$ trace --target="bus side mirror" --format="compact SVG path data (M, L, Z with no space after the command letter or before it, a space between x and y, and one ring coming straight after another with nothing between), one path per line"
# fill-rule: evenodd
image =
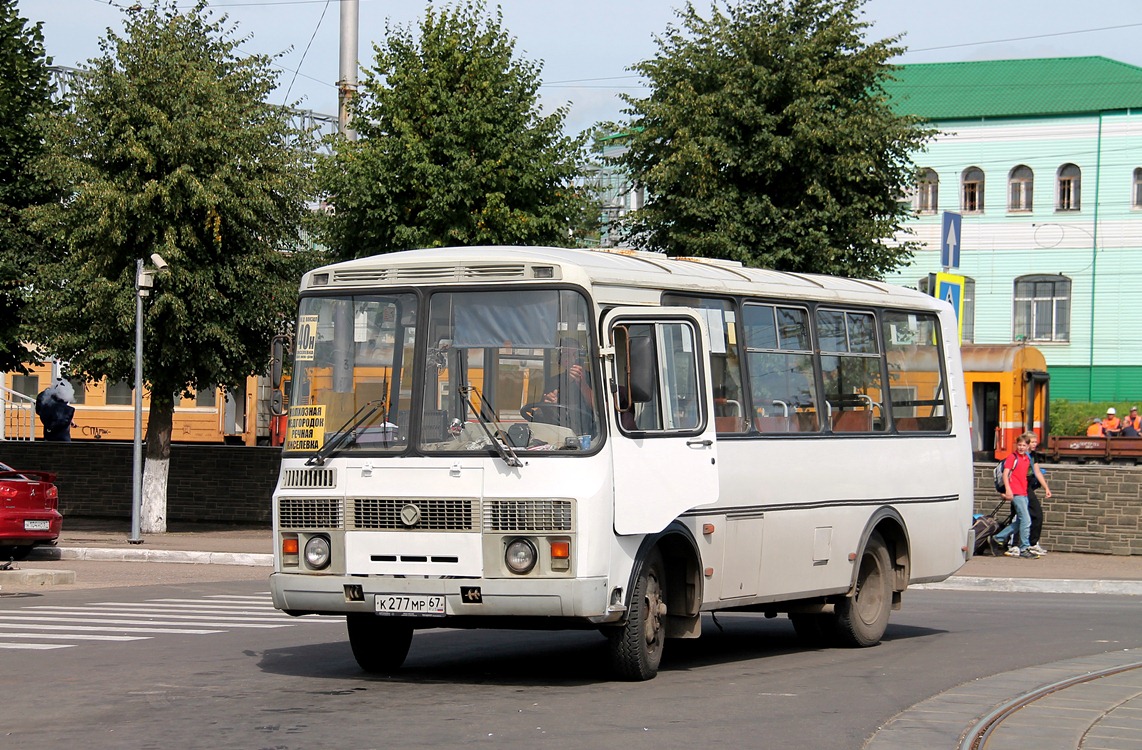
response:
M275 336L271 343L271 382L272 388L276 391L280 391L283 380L284 358L286 342L286 337L282 336Z
M654 340L650 335L631 336L628 341L629 353L628 369L630 402L635 403L646 403L653 400L655 391L657 368L655 360Z
M271 393L269 404L270 413L274 416L282 416L285 414L283 394L280 389L274 389Z

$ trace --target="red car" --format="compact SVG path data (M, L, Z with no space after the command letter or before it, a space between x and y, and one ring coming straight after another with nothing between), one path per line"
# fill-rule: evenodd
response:
M54 483L55 474L41 471L15 470L0 462L0 562L25 559L35 545L53 545L57 542L62 526L62 517L58 510L58 490Z

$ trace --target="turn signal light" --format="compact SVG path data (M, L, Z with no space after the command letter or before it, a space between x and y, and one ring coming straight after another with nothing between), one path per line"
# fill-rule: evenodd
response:
M569 548L570 544L569 541L551 541L550 544L551 555L552 559L565 559L569 558L570 551Z
M296 538L284 538L282 541L282 555L293 555L295 556L299 554L299 540Z

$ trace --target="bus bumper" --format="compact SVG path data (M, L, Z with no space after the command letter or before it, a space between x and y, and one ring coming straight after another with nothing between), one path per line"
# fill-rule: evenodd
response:
M376 595L444 595L446 602L446 617L539 617L581 619L597 624L619 620L624 610L608 606L607 578L553 579L442 579L347 576L301 574L274 572L269 578L274 607L295 614L315 613L322 614L374 613Z

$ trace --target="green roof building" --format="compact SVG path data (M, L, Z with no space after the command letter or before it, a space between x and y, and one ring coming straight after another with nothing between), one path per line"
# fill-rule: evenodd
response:
M919 176L911 200L916 214L907 226L925 248L888 280L911 286L926 284L928 274L943 271L940 252L944 211L962 215L959 267L950 271L965 276L964 343L990 344L1031 343L1044 352L1051 375L1051 397L1082 401L1120 401L1123 405L1142 400L1142 343L1135 337L1142 328L1142 69L1101 57L1083 57L905 65L885 87L897 111L921 117L939 132L924 152L913 155Z

